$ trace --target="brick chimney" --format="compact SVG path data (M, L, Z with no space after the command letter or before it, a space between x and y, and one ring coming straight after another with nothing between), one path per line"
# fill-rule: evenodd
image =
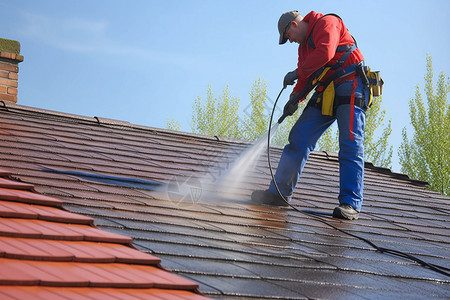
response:
M20 53L20 43L17 41L0 38L0 101L5 101L10 102L17 103L18 85L18 75L19 69L18 64L23 61L23 57Z

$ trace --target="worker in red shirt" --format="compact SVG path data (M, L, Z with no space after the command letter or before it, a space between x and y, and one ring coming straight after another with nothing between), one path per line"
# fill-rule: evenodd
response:
M311 151L313 151L318 140L330 125L337 119L339 131L340 192L338 197L339 205L333 211L333 217L348 219L358 219L363 200L364 160L364 141L365 111L368 106L368 92L359 71L363 66L363 57L354 40L339 16L331 14L325 15L312 11L304 17L295 10L283 14L279 19L278 28L280 34L279 45L283 44L288 40L299 44L297 69L285 75L284 86L296 84L284 109L284 115L292 115L298 107L298 103L304 100L314 86L315 91L299 119L290 131L288 144L284 147L275 176L274 176L279 192L272 180L268 190L260 190L252 192L252 200L261 204L283 206L288 205L279 194L289 201Z

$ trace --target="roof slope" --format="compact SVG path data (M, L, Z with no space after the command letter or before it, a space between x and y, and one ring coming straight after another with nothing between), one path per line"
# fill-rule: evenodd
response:
M11 180L7 171L0 169L0 299L48 299L48 297L78 299L82 296L86 299L99 299L117 293L121 299L140 299L147 297L157 297L161 299L207 299L193 293L197 291L198 285L194 282L183 279L161 268L159 258L129 247L132 238L101 230L93 226L93 219L82 215L72 213L62 209L62 202L56 199L35 193L32 185Z
M198 284L175 275L161 268L159 258L130 247L132 239L129 237L101 230L95 227L92 218L63 210L61 200L35 193L33 185L12 180L8 171L0 169L0 299L46 299L50 297L56 299L97 299L101 298L138 299L148 298L167 299L207 299L197 294Z
M230 199L219 198L210 182L219 177L248 145L244 143L134 125L109 119L83 117L12 105L0 109L0 167L8 169L19 182L32 184L39 193L59 199L67 210L92 218L98 228L108 232L132 237L134 247L146 253L160 257L162 266L200 285L200 291L209 297L230 299L263 298L302 299L307 298L412 298L450 298L450 277L430 269L434 265L444 267L443 272L450 270L450 199L425 189L424 183L366 164L365 203L359 220L350 222L334 219L326 215L336 206L338 189L338 164L336 155L313 152L298 185L292 203L302 211L325 212L321 218L289 209L252 205L248 200L251 190L268 187L270 175L264 155L252 173L240 180L241 185ZM418 258L432 265L425 267L410 259L377 251L362 238L379 246ZM274 167L277 163L282 149L276 147L271 150Z

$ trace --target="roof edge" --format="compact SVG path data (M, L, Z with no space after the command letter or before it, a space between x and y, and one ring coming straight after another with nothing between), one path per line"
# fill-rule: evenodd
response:
M181 136L201 139L206 140L210 140L227 143L250 144L250 142L231 138L214 136L209 136L198 134L154 127L143 125L134 124L127 121L122 121L98 116L90 117L69 113L55 111L51 110L16 104L17 103L7 102L0 100L0 110L3 109L9 111L15 110L28 113L39 114L44 114L60 118L69 119L92 123L104 126L128 128L154 132L164 134L176 134Z

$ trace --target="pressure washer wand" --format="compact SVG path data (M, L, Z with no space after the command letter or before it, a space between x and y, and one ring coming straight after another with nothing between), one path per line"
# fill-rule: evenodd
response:
M296 94L295 97L292 97L292 93L287 105L288 107L285 106L283 115L278 119L278 124L282 123L286 117L292 115L298 108L298 104L300 99L302 99L305 95L311 91L311 89L305 87L302 91ZM284 85L277 98L277 101L275 102L275 106L281 93L286 87L286 85ZM311 87L314 88L314 87L315 86Z
M281 124L288 115L288 113L287 115L286 113L282 115L278 120L278 124Z

